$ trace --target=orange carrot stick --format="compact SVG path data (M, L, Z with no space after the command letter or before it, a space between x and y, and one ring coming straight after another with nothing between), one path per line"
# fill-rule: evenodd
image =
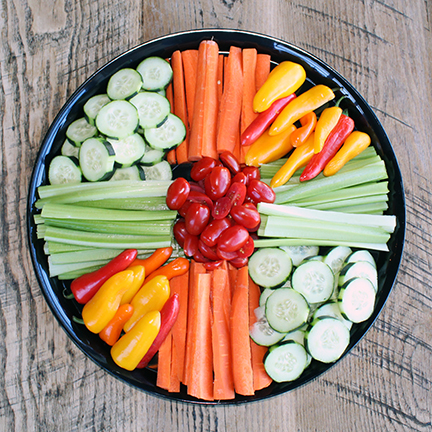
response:
M173 84L172 82L167 86L166 91L166 97L168 100L170 104L171 109L171 113L174 113L174 101L173 88ZM177 162L176 155L176 151L177 150L173 149L167 153L167 160L171 165L175 165ZM167 61L169 62L168 58ZM172 67L172 62L171 65Z
M208 45L204 41L200 43L198 51L198 56L197 73L195 95L193 116L192 120L189 143L188 156L188 161L196 161L201 158L204 118L205 91L207 60L207 49Z
M271 384L272 380L265 371L263 360L268 348L263 346L257 345L251 338L250 342L251 346L251 353L254 391L267 387ZM261 292L259 286L254 283L249 276L249 326L253 325L256 321L255 312L254 314L255 309L259 307L259 300Z
M218 125L217 146L218 153L225 151L229 151L233 152L236 142L240 134L240 120L242 101L243 78L242 63L242 50L237 47L231 46L226 70L224 76L224 89L219 111Z
M181 52L177 50L172 54L171 61L173 72L174 105L174 114L178 116L187 127L188 123L188 118L186 98L182 56ZM187 162L188 148L188 132L185 139L176 149L176 156L178 164Z
M234 385L236 393L243 395L254 395L254 390L253 375L251 353L249 330L249 301L248 297L249 289L249 282L248 267L244 266L238 270L237 279L232 302L231 319L231 339L232 349Z
M212 272L213 302L213 317L212 332L214 375L214 398L218 400L223 400L232 399L235 397L233 376L232 371L232 357L230 335L230 311L229 278L227 268L220 267Z
M258 54L257 56L256 73L256 90L258 91L267 79L270 72L270 55L264 54Z
M199 273L194 275L194 280L192 286L194 292L193 299L194 304L192 308L194 315L193 319L195 323L192 329L191 340L191 351L190 372L187 391L191 396L206 400L214 400L213 391L213 372L212 351L210 309L211 274L201 274Z
M166 390L170 389L171 369L171 332L170 332L160 347L158 353L158 364L156 384L157 386Z
M218 91L218 103L220 103L222 97L223 89L223 83L224 67L225 57L223 54L219 54L218 63L217 85Z
M178 371L178 356L175 344L174 343L173 337L171 337L171 360L170 381L168 391L171 392L179 392L180 390L180 381L177 373Z
M198 54L198 50L186 50L182 52L182 58L184 74L185 86L186 98L188 117L188 127L190 131L190 129L193 116L194 108L195 93L196 89L197 68Z
M233 264L228 263L228 269L230 288L230 298L232 299L236 283L237 275L238 271L237 268L232 265Z

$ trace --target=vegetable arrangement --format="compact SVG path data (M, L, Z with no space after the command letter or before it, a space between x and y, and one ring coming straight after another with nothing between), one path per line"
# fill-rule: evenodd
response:
M387 243L396 226L396 217L382 214L387 209L388 179L385 164L371 145L371 140L340 107L344 96L332 105L336 90L320 84L308 87L302 65L286 60L270 70L270 57L250 48L231 47L227 55L220 54L217 42L205 40L197 50L175 51L169 60L151 56L136 67L120 69L109 79L105 93L91 97L84 106L84 116L69 125L61 153L50 162L48 177L50 185L39 187L35 219L38 238L45 240L50 276L71 281L72 298L81 306L83 324L109 346L113 362L127 370L146 368L157 360L157 385L169 392L179 392L183 384L190 396L205 400L231 400L237 395L251 396L272 383L296 380L312 361L333 362L341 357L349 344L351 326L371 317L379 287L375 260L368 250L387 251ZM173 179L174 165L189 166L190 177Z

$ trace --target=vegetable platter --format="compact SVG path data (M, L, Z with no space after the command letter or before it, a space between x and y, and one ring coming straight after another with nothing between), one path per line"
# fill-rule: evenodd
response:
M394 285L402 256L405 231L405 206L403 184L397 160L388 138L379 121L368 104L349 82L329 66L311 54L284 41L256 33L234 30L199 30L173 34L149 41L126 52L105 65L80 86L61 109L51 125L42 143L36 162L29 189L27 222L30 252L37 277L46 300L56 318L73 342L93 361L113 376L136 388L155 395L178 401L207 404L237 404L260 400L283 394L307 383L323 374L349 353L371 327L384 305ZM336 361L314 361L295 379L286 381L277 379L251 395L236 394L223 400L208 398L196 398L182 386L176 392L170 392L157 385L157 373L153 363L148 367L129 370L115 362L106 343L95 333L90 332L75 319L82 314L82 308L78 303L67 298L64 293L70 291L72 281L50 276L49 264L44 249L44 245L37 233L38 212L36 208L39 187L49 183L50 167L52 160L61 153L66 137L71 141L69 126L88 112L87 101L94 96L105 93L110 79L118 70L136 70L144 59L156 57L170 59L174 51L197 50L203 40L212 40L216 42L221 54L227 55L233 46L243 49L254 48L258 53L270 56L272 69L282 62L292 62L301 66L305 72L303 92L317 86L324 86L334 92L345 114L350 117L358 129L370 136L372 149L384 162L388 178L388 208L384 213L394 216L396 222L385 248L378 248L372 252L377 269L376 304L365 320L360 319L351 329L346 348ZM260 212L268 223L262 225L261 235L267 237L272 230L281 218L270 209L271 205L263 204ZM87 171L87 175L103 178L107 173L106 164L103 172ZM183 167L173 167L174 178L184 176ZM88 154L101 143L97 138L92 139ZM183 139L182 126L175 125L178 141ZM203 280L204 286L208 286L208 277L203 277L195 269L197 280ZM261 285L261 290L265 289L265 283L255 271L256 282ZM123 131L109 132L117 135L115 139L121 139ZM107 126L102 119L98 127L106 130ZM241 304L241 294L234 300L236 305ZM111 89L111 94L115 94L118 89ZM251 266L250 275L255 272ZM343 282L344 274L338 280ZM156 146L161 142L156 138ZM328 244L324 252L330 249Z

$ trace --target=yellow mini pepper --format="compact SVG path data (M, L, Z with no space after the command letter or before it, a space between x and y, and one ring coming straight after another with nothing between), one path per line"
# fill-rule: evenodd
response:
M371 139L369 135L363 132L357 131L353 131L347 138L344 143L340 149L332 159L328 162L323 171L324 176L329 176L333 175L341 169L347 162L351 160L358 155L368 147L371 143Z
M306 91L290 102L282 111L275 120L270 128L269 135L275 135L281 133L305 115L315 110L331 100L335 97L334 92L327 86L319 84Z
M122 336L111 348L111 355L115 363L122 368L130 371L134 370L152 345L159 331L161 324L161 317L159 311L150 311L138 321L132 330Z
M253 108L255 112L262 112L269 108L274 101L290 95L300 88L305 81L306 77L306 73L303 67L299 64L288 61L282 62L272 70L267 79L255 95L253 101Z
M277 160L284 156L293 148L290 136L297 128L293 125L283 133L276 136L270 136L267 131L262 134L250 147L245 157L245 165L258 167L263 164L272 162Z
M170 296L170 287L168 277L161 275L155 277L143 285L131 301L131 305L133 306L134 310L132 317L124 324L124 331L129 332L144 315L153 310L157 310L160 311Z
M128 290L124 294L121 300L121 305L129 303L141 287L145 279L145 267L141 265L135 265L127 269L133 271L134 277L133 281Z
M107 280L90 300L85 305L82 312L82 316L84 323L89 330L96 334L103 330L114 316L118 308L119 308L122 297L132 284L134 279L134 273L130 270L125 270L115 274Z
M319 153L322 149L327 138L338 122L342 114L342 109L338 106L335 106L324 109L319 118L316 126L315 131L314 152Z

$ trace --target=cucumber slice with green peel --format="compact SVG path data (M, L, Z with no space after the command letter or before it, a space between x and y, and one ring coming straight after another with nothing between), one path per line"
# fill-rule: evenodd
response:
M83 108L85 117L90 124L94 125L96 117L102 107L111 101L107 94L100 94L92 97L85 103Z
M324 258L324 263L328 264L333 271L334 274L339 273L344 265L346 259L352 252L351 248L344 246L338 246L331 249Z
M305 341L306 345L306 349L314 359L324 363L331 363L336 361L342 356L349 344L350 340L350 332L342 321L336 318L330 317L322 317L317 319L306 333Z
M117 140L113 139L107 139L110 143L114 149L115 153L115 162L118 167L123 168L129 167L141 160L145 153L146 145L144 140L140 134L136 133L127 137Z
M305 340L305 330L301 330L299 329L287 333L283 339L282 342L290 341L294 341L304 346Z
M338 297L338 303L342 316L350 321L357 323L365 321L372 315L375 306L376 292L371 282L367 279L359 277L350 280L341 288Z
M152 166L142 166L145 174L146 180L167 181L172 179L172 169L169 163L165 160L161 162Z
M306 323L309 315L310 307L305 298L295 290L287 288L280 288L275 290L267 299L265 306L265 312L269 325L275 330L281 333L286 333L299 328Z
M138 110L139 122L140 127L144 129L149 128L156 128L162 125L166 120L171 110L170 104L167 98L155 92L140 92L129 100L136 108Z
M89 123L84 117L82 117L72 122L68 127L66 131L66 136L69 141L74 145L78 147L81 146L81 143L97 134L97 128Z
M346 263L351 263L360 261L364 261L368 262L376 268L376 264L375 260L372 255L368 250L358 250L349 255L346 260Z
M345 265L339 274L338 282L339 286L343 286L347 281L356 277L360 277L364 278L369 279L373 286L376 293L378 289L378 276L377 269L369 262L361 261L350 263Z
M156 150L151 148L150 146L146 145L146 149L144 154L139 163L144 166L152 166L157 164L163 161L165 156L165 152L161 150Z
M259 306L263 306L264 307L268 297L274 292L274 289L269 288L265 288L262 292L259 299Z
M108 141L98 138L90 138L83 142L79 154L79 161L82 172L84 176L87 180L92 182L105 180L109 180L114 173L115 152L112 146Z
M346 326L349 331L352 327L353 323L343 317L341 312L337 301L330 301L322 305L316 309L311 320L314 321L318 318L326 316L333 317L341 320Z
M143 82L142 86L144 90L151 91L156 91L161 90L166 88L171 81L173 76L173 71L169 62L162 58L154 56L145 59L138 65L137 70L140 74Z
M328 265L321 261L310 261L310 260L302 263L293 273L291 281L293 289L301 293L309 303L319 303L327 301L331 296L333 292L335 282L333 272Z
M143 168L138 165L133 165L133 166L122 168L117 168L112 176L109 181L117 181L130 180L134 181L145 180L145 174Z
M54 157L51 162L49 166L48 173L48 180L51 185L66 184L70 184L81 183L82 175L77 157L60 155Z
M136 95L140 90L142 86L142 78L140 74L134 69L128 68L123 68L118 71L111 76L108 82L107 89L107 93L110 99L115 100L120 100L124 99L126 100Z
M102 134L108 137L116 139L124 138L135 133L138 127L139 122L137 109L130 102L123 100L116 100L111 102L110 102L102 107L96 117L96 126Z
M280 248L284 250L288 253L291 258L293 266L298 267L304 259L314 256L318 255L319 251L319 246L281 246Z
M186 128L181 119L175 115L170 113L161 126L153 128L148 128L144 129L144 135L145 139L151 148L159 150L167 151L180 145L184 140L186 136Z
M264 366L267 373L273 380L279 383L292 381L300 377L307 365L308 361L307 353L304 347L300 344L292 340L274 347L267 355L264 361Z
M250 336L255 343L262 346L271 346L277 343L283 339L286 333L280 333L274 330L269 324L265 314L265 307L257 307L254 312L256 317L256 321L255 321L250 328Z
M78 159L79 155L79 147L74 146L68 139L66 139L63 144L61 150L61 155L66 156L72 156Z
M249 260L249 274L253 281L258 285L265 288L273 288L278 287L284 284L290 276L292 268L292 262L290 256L283 250L279 248L262 248L252 254Z

